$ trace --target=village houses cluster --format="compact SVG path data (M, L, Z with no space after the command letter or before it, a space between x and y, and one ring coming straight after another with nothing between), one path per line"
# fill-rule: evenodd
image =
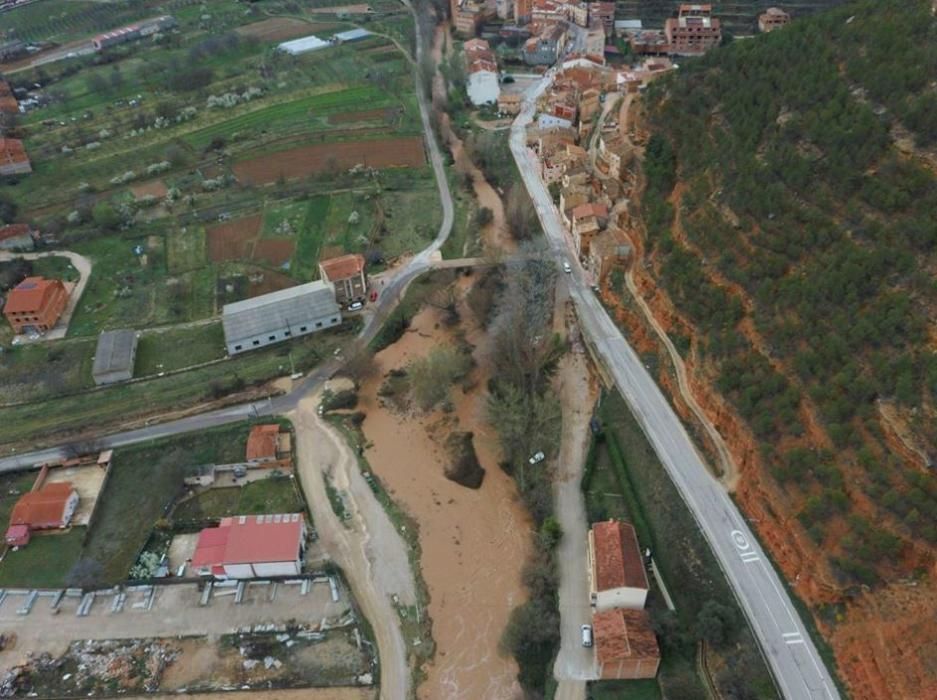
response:
M640 69L618 70L603 66L586 59L567 61L538 104L538 117L528 130L527 143L539 156L542 177L557 201L560 214L571 236L574 251L595 284L600 284L614 266L626 261L631 252L627 230L631 222L629 197L635 184L635 175L631 167L634 145L628 131L629 125L619 123L620 102L631 99L643 84L666 71L671 65L668 59L648 59Z

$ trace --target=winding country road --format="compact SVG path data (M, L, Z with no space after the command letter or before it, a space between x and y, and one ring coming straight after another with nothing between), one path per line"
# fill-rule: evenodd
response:
M774 676L781 695L788 700L839 700L840 695L817 651L777 573L722 484L711 475L680 420L638 356L587 285L584 271L575 262L569 278L570 294L576 306L583 333L628 404L712 548L748 620ZM509 144L558 263L562 260L574 260L565 227L541 177L535 154L526 146L526 128L533 121L536 99L550 86L556 69L552 69L525 93L525 104L513 127ZM565 566L560 575L584 575Z

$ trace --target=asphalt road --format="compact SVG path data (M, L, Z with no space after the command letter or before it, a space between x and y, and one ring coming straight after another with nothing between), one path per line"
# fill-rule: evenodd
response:
M524 108L512 127L511 149L557 259L566 258L573 264L569 287L585 338L591 343L629 405L710 544L753 629L783 697L792 700L838 700L840 696L781 581L746 522L720 484L710 474L683 425L648 372L585 282L584 272L577 263L557 210L539 174L535 154L526 147L526 127L533 119L536 97L546 90L555 73L553 69L527 91Z

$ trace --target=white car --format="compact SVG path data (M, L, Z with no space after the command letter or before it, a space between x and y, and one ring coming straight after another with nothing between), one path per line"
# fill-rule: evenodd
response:
M593 630L591 625L583 624L581 627L581 634L582 646L588 648L593 646Z
M572 267L568 260L564 260L563 263L563 269L565 273L570 274L572 271Z
M529 459L529 463L532 465L537 464L541 462L545 459L545 455L542 451L538 451L533 455Z

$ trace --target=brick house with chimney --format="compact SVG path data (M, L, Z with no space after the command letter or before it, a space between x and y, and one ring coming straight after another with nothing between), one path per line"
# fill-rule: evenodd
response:
M6 544L10 546L24 546L29 543L33 531L64 528L68 526L77 508L79 496L77 491L70 482L43 483L42 474L31 491L23 495L14 505L5 537Z

